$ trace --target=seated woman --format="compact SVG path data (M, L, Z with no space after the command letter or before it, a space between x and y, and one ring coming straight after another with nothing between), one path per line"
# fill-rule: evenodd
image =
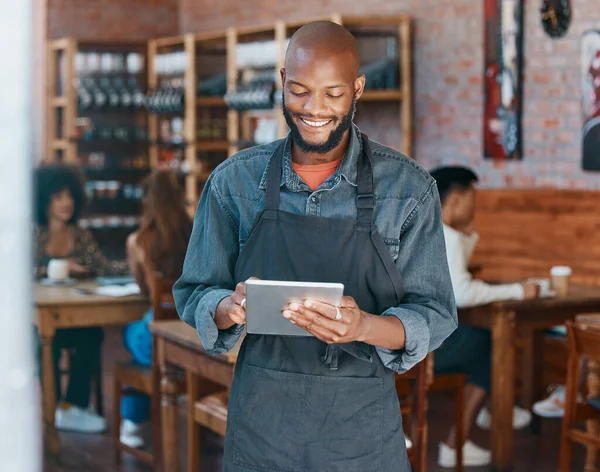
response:
M183 196L174 173L166 170L159 170L150 175L144 185L143 212L140 229L129 236L127 243L127 250L130 269L143 292L152 295L152 275L159 271L164 277L175 279L180 276L192 228L192 223L186 212ZM149 418L150 400L146 395L132 393L123 397L121 408L123 420L121 426L120 438L121 442L131 447L141 447L145 444L139 434L139 425ZM134 362L150 367L152 360L152 336L147 324L152 320L153 315L150 309L141 321L132 323L125 328L124 335L125 346L132 355Z
M49 260L56 258L67 259L69 264L69 274L73 277L120 274L127 271L126 261L114 262L108 261L101 252L91 233L77 225L85 200L83 183L79 176L73 169L60 165L52 165L35 169L35 182L34 269L37 276L45 276ZM105 419L88 410L90 398L92 367L97 364L103 339L103 330L98 328L57 329L52 348L54 360L56 392L58 404L55 419L56 429L92 433L98 433L104 431L106 427ZM70 349L69 383L66 395L63 398L58 366L62 349Z

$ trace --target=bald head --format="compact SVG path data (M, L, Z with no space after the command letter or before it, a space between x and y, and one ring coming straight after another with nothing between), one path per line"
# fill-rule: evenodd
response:
M321 21L310 23L300 28L292 37L286 53L285 66L281 71L283 90L283 113L290 130L294 147L295 159L299 159L298 151L313 156L305 162L322 163L341 158L348 143L356 102L362 94L365 82L364 75L359 76L360 65L356 41L352 34L341 26L332 22Z
M359 72L360 64L356 41L354 37L350 32L340 25L336 23L328 21L315 21L302 26L291 38L286 52L285 63L285 67L288 68L291 61L295 61L302 57L309 56L320 59L326 59L330 57L342 58L353 75L355 78Z

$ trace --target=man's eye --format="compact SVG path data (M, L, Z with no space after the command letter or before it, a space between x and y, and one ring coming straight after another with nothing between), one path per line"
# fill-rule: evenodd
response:
M343 95L344 94L336 95L328 94L329 97L333 99L338 99L342 97Z
M289 91L293 94L291 95L298 96L303 96L307 94L307 92L296 92L292 90Z

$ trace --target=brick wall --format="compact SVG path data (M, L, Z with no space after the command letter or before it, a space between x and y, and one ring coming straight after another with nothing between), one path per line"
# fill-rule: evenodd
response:
M80 38L102 38L145 39L153 37L176 35L178 31L179 19L178 0L47 0L48 38L57 38L65 36L72 36Z
M544 34L540 23L539 0L525 0L523 151L523 162L497 163L482 158L483 72L483 2L474 0L406 0L399 2L376 0L349 1L345 0L306 0L299 2L288 0L243 0L180 0L179 23L181 32L209 31L226 27L268 23L278 19L300 19L333 12L360 14L383 14L406 13L414 16L415 119L416 123L415 158L427 168L443 163L462 163L472 167L481 175L483 187L547 187L600 189L600 174L581 171L581 139L579 42L582 31L600 26L600 8L597 0L571 0L574 16L568 35L560 40L552 40ZM368 104L359 109L358 122L373 138L395 146L401 138L396 109L391 105ZM376 112L377 120L369 120Z

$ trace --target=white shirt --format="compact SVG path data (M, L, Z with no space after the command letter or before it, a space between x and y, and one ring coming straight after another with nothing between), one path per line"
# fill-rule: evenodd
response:
M524 290L520 283L513 284L491 285L479 280L474 279L468 269L468 265L479 238L478 234L474 233L470 236L455 230L445 224L443 227L449 268L457 307L464 308L491 303L496 301L511 300L520 300L524 298Z

